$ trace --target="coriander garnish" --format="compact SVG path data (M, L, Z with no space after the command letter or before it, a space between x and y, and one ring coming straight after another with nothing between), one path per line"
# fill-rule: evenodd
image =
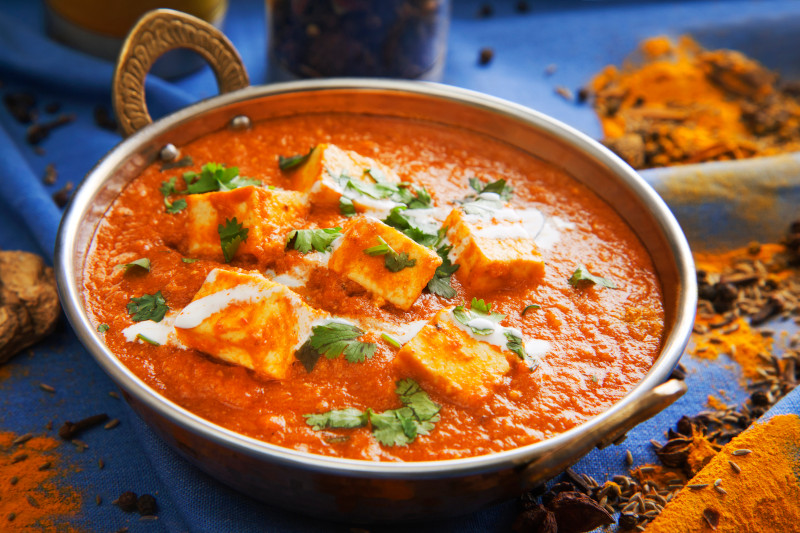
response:
M127 310L133 321L138 322L140 321L151 320L155 322L160 322L164 317L169 308L166 304L166 302L160 290L153 295L145 294L140 297L133 297L127 305Z
M232 220L226 218L224 225L218 225L218 230L222 250L225 262L229 264L241 244L247 240L249 229L244 227L237 220L235 216Z
M287 240L286 249L292 248L304 254L311 252L312 249L322 253L330 250L332 242L341 235L341 227L336 227L332 228L313 229L303 230L292 230L287 236Z
M100 324L97 328L98 333L104 333L108 330L110 326L107 324Z
M136 260L129 263L121 264L117 264L114 268L115 271L122 270L124 269L126 273L133 268L140 268L146 271L150 272L150 260L147 258L141 258Z
M306 154L299 154L286 157L282 155L278 155L278 163L281 171L291 170L300 166L307 162L316 147L311 147Z
M316 430L342 428L350 429L366 426L368 422L372 427L373 436L384 446L404 446L414 441L418 435L428 435L434 428L439 419L440 406L432 401L426 392L412 379L405 379L398 382L395 391L404 407L378 413L370 409L363 411L352 408L341 409L319 414L305 414L306 423Z
M532 309L536 310L541 309L541 305L537 304L528 304L522 311L520 316L524 316L530 309Z
M573 286L578 287L582 282L586 282L597 285L604 288L616 289L617 287L615 283L609 279L591 274L585 266L580 264L569 280L569 284Z
M351 217L355 215L356 211L353 203L351 199L342 196L339 200L339 209L341 214L346 217Z
M406 268L410 268L416 265L416 259L411 259L407 252L397 253L382 237L378 236L377 239L379 243L378 245L365 249L364 253L371 256L384 256L384 266L391 272L396 273Z
M296 357L301 361L308 372L312 370L320 356L324 355L327 359L332 359L344 354L346 360L351 363L359 363L373 357L376 347L375 343L363 342L356 340L366 333L355 325L337 322L330 322L323 325L313 326L311 336L297 352Z
M199 259L183 257L181 259L182 263L191 264L196 262L200 260Z
M151 339L140 333L136 335L136 339L137 338L149 344L156 346L160 346L160 343L157 342Z
M384 332L381 336L382 339L392 346L398 349L400 349L402 346L399 341L398 341L392 337L385 333Z
M539 365L539 360L529 354L526 350L522 337L512 330L507 329L503 332L507 340L506 348L510 351L518 355L526 364L531 371L535 370Z
M177 192L184 192L188 194L198 194L216 191L229 191L238 188L252 185L261 186L261 180L248 178L240 176L238 167L232 167L226 168L223 164L215 163L208 163L201 168L201 173L187 172L183 175L187 187L185 191L174 191Z
M505 317L505 315L491 311L492 304L485 303L484 300L473 297L471 304L471 309L467 310L464 306L457 306L452 312L453 316L462 324L468 327L474 334L483 336L491 334L494 330L494 324L496 324Z
M488 193L494 193L499 195L501 199L506 201L510 200L513 194L513 188L509 185L507 183L505 179L500 179L496 181L485 184L477 178L473 177L468 180L471 188L479 194Z

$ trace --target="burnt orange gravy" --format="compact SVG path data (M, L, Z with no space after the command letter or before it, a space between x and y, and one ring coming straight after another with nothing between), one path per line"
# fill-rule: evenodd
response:
M97 229L84 272L83 295L94 324L101 327L106 344L126 366L160 394L212 422L251 437L288 448L330 456L383 461L416 461L460 458L507 450L539 441L569 429L606 410L636 384L651 367L661 347L664 325L663 295L651 259L634 233L606 203L564 172L507 145L473 133L424 122L333 113L285 118L255 124L249 131L217 131L181 147L181 157L191 156L191 167L161 171L161 162L152 164L122 191ZM544 216L550 237L537 237L537 249L545 262L544 272L533 280L514 280L491 291L470 289L460 268L450 279L457 296L448 299L424 289L408 310L403 310L322 264L309 271L303 285L289 287L310 307L365 326L362 341L376 343L374 357L351 363L343 357L321 357L310 372L295 359L284 379L275 379L208 354L172 343L157 345L126 337L124 331L135 323L127 308L133 299L160 291L172 314L187 307L214 269L228 269L277 279L302 261L304 256L290 247L263 247L259 253L236 253L229 264L218 254L189 257L185 244L194 230L186 209L167 213L161 183L176 176L175 189L184 189L183 171L199 172L205 163L215 162L238 167L240 175L259 180L267 190L294 190L297 170L281 171L277 157L303 153L323 142L371 158L396 172L400 179L424 187L443 216L476 191L469 183L471 177L485 184L504 179L513 189L508 209L537 208ZM398 331L434 318L441 310L462 304L468 310L474 297L492 305L491 311L506 315L499 323L547 346L534 370L521 358L503 349L507 369L488 388L491 393L475 402L452 394L424 374L409 375L408 367L396 364L397 345L386 340L381 331ZM396 383L411 376L440 408L434 428L405 445L385 446L375 438L371 424L349 429L313 429L303 415L348 408L380 412L401 408ZM280 240L293 229L347 227L354 222L339 210L312 205L299 224L281 230ZM615 283L614 289L587 282L569 283L578 266ZM144 257L150 260L150 268L114 268ZM448 358L445 349L435 357Z

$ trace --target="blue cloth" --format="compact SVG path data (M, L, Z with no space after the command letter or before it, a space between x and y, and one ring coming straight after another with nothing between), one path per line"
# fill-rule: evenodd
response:
M42 433L46 422L53 419L56 429L62 422L103 411L123 421L111 437L102 431L92 431L81 437L91 446L82 455L64 446L65 461L78 469L65 480L82 492L84 504L75 524L88 531L111 531L127 526L131 532L178 531L348 531L349 527L300 516L259 503L220 485L173 453L121 402L107 395L115 388L63 322L57 332L8 364L8 376L0 382L3 389L0 430ZM738 46L774 68L800 63L789 54L798 48L772 42L770 48L754 35L748 42L741 29L758 29L757 34L789 39L800 14L800 3L785 1L682 2L566 1L553 4L532 2L530 13L515 13L516 1L495 1L493 16L482 20L476 17L481 1L466 0L455 2L444 82L493 94L543 111L598 138L601 131L592 111L554 94L557 84L575 90L604 65L621 62L642 38L664 33L675 35L688 31L715 47L733 38ZM111 64L68 49L44 36L42 4L21 0L5 0L0 17L0 79L3 95L20 89L36 94L40 113L47 102L62 102L62 111L78 115L75 123L54 131L41 145L45 155L38 155L24 140L26 127L16 122L3 107L0 111L0 248L36 251L51 259L60 212L49 196L68 182L77 183L121 138L96 126L91 115L96 104L110 106ZM638 463L655 460L648 441L684 414L702 411L708 395L725 389L729 403L744 401L746 393L735 385L739 379L736 369L687 358L690 392L671 408L631 431L627 443L591 453L575 467L601 480L607 471L624 472L624 452L630 448ZM254 85L266 81L264 2L260 0L232 0L224 29L242 55ZM171 83L149 76L146 89L150 111L156 117L217 93L214 75L207 68ZM413 526L419 531L507 531L515 515L515 504L511 502L448 521ZM159 521L144 523L108 504L94 505L95 494L110 502L125 490L158 495ZM772 411L800 413L800 396L796 391ZM56 185L42 184L45 165L53 161L59 173ZM481 47L494 48L494 58L488 66L477 65ZM40 382L57 387L52 396L37 387ZM99 457L105 461L106 469L96 467ZM547 66L555 64L555 71L546 75Z

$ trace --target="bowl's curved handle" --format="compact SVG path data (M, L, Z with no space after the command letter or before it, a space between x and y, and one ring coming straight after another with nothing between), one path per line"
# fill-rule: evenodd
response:
M576 457L581 457L587 453L595 446L602 449L610 444L621 442L629 430L660 412L681 397L687 390L687 386L683 380L671 379L649 391L639 400L614 413L607 421L601 431L588 434L585 438L537 458L526 466L524 474L525 482L530 486L535 486L557 475L573 463Z
M200 54L213 68L221 94L249 86L249 80L246 70L238 53L230 41L218 30L210 24L193 16L171 9L158 9L150 11L141 17L129 33L122 47L113 76L112 95L114 109L123 134L128 136L152 122L145 100L144 85L146 76L154 62L163 54L176 48L188 48Z

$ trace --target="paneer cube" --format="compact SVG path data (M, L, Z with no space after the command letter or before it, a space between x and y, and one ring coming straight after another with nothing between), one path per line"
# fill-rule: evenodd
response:
M441 258L433 251L419 244L395 229L371 217L359 216L350 220L345 226L342 240L330 257L329 268L366 288L370 292L385 299L401 309L408 310L412 306L434 274L436 269L442 262ZM407 254L410 261L415 261L414 265L395 272L391 271L386 267L386 255L367 255L364 250L381 244L380 237L397 254Z
M297 192L248 186L229 191L190 195L185 197L187 203L188 225L183 250L187 255L210 257L222 261L223 257L218 226L235 217L248 231L247 239L238 247L237 255L251 255L257 257L276 253L285 247L285 234L294 226L302 221L307 213L308 209L305 195Z
M493 392L494 388L511 369L507 357L498 346L476 339L455 323L452 314L452 308L440 310L419 333L399 350L395 358L395 363L402 374L417 378L426 390L434 390L462 405L477 405Z
M320 144L314 148L308 160L298 169L293 177L292 181L298 191L307 192L313 205L337 207L344 190L338 178L344 176L348 177L356 183L373 184L377 181L396 182L401 181L396 173L388 167L370 158L362 156L354 151L346 151L332 144Z
M461 265L456 275L470 290L477 293L493 291L517 283L530 283L540 280L544 274L544 260L534 241L535 234L544 222L542 215L536 210L521 210L517 211L505 208L493 214L466 214L460 207L452 210L444 224L447 228L447 238L453 246L454 263Z
M329 316L305 304L300 296L281 284L269 280L257 272L248 272L216 269L211 272L190 303L177 316L174 323L177 338L185 345L227 362L249 368L265 378L278 380L287 378L295 358L295 352L310 335L313 321Z

